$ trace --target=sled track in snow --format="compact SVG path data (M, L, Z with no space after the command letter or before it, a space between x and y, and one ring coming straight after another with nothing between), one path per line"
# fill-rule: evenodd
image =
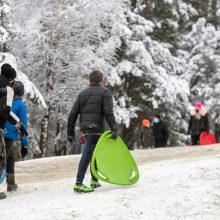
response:
M71 178L71 176L74 180L78 166L79 160L81 155L69 155L71 156L52 157L44 159L44 158L40 159L30 160L16 163L16 176L18 184L53 181L55 180ZM188 160L213 155L220 158L220 144L203 147L198 146L194 147L175 147L154 149L138 150L131 151L138 165L141 165L154 162L167 160L180 159Z

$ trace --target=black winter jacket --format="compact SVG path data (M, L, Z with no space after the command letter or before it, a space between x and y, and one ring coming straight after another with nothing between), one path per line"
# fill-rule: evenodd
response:
M90 87L82 91L78 96L73 106L69 116L68 121L67 136L75 136L75 126L78 115L80 115L80 129L83 133L88 134L94 134L101 133L105 130L104 123L104 119L105 117L112 131L117 131L116 121L114 116L113 109L113 101L111 93L107 88L105 88L98 84L91 84Z
M0 128L3 129L4 127L5 122L8 121L14 125L18 123L19 121L18 117L12 112L11 111L12 103L14 95L14 91L13 90L9 85L9 81L5 76L1 75L0 75Z
M164 125L162 121L158 122L160 123L154 124L153 123L152 128L154 139L156 149L158 147L164 147L168 144L167 143L169 137L169 133L165 124Z
M190 117L188 129L188 134L191 134L192 136L199 135L204 131L209 131L209 122L208 115L206 111L205 111L201 114L201 118L199 119L196 117L194 113L192 115L192 112Z

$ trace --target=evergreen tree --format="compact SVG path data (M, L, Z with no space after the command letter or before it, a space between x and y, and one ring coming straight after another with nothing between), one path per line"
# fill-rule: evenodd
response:
M21 66L41 89L45 97L50 87L49 104L51 109L45 116L51 118L47 124L48 140L48 150L53 149L54 138L59 129L60 124L65 124L71 107L75 98L79 91L88 85L87 77L90 71L95 68L100 69L107 75L107 85L113 91L117 121L123 137L131 148L138 146L137 140L141 118L150 118L155 114L160 114L167 124L171 134L169 144L173 146L183 144L186 133L190 101L203 100L210 111L212 117L217 124L219 117L218 109L219 91L219 25L220 17L219 1L213 0L198 1L194 0L116 0L106 1L96 0L92 1L86 0L79 1L75 0L40 1L18 0L14 6L12 19L16 32L16 37L13 42L13 52L18 58ZM37 112L31 119L41 118L42 112ZM48 68L51 74L50 84L44 82L48 77ZM31 8L31 11L25 9L25 7ZM36 134L40 130L38 126Z
M218 127L220 113L219 109L220 101L220 74L219 76L220 68L220 32L215 28L214 24L208 23L205 18L199 18L197 22L193 26L191 32L183 36L184 37L179 45L181 49L179 50L180 54L184 54L183 59L187 60L188 65L185 74L185 78L189 80L190 89L191 93L190 95L190 99L192 103L196 101L202 101L210 112L211 119L213 119L215 123L215 127Z
M142 117L147 117L151 118L154 114L161 114L171 129L171 134L170 145L175 145L180 144L183 140L186 127L185 115L188 102L189 88L187 81L183 77L184 69L186 65L184 61L173 53L177 40L179 24L185 19L185 22L189 20L190 15L196 14L195 10L181 1L172 5L172 1L136 1L136 5L133 4L130 10L126 13L119 26L117 35L121 34L121 45L118 49L117 54L118 63L112 71L109 77L109 81L115 92L119 123L125 124L122 127L122 133L129 146L135 146L138 130L138 126ZM179 14L180 7L184 8Z

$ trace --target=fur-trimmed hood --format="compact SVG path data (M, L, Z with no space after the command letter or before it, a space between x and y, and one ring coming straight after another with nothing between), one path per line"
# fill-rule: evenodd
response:
M206 115L207 115L208 112L207 111L204 107L200 109L199 112L200 113L197 113L195 108L194 107L191 111L191 116L194 116L199 115L203 117Z

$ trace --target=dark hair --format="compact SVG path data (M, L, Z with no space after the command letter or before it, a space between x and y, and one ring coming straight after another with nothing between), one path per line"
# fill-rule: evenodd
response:
M24 94L24 84L20 81L15 81L15 82L12 88L13 88L14 92L14 95L17 96L23 96Z
M159 114L157 114L155 115L153 116L157 118L160 119L160 115Z
M103 73L101 71L97 70L93 70L90 74L89 78L90 82L90 84L97 84L102 82L103 80Z

